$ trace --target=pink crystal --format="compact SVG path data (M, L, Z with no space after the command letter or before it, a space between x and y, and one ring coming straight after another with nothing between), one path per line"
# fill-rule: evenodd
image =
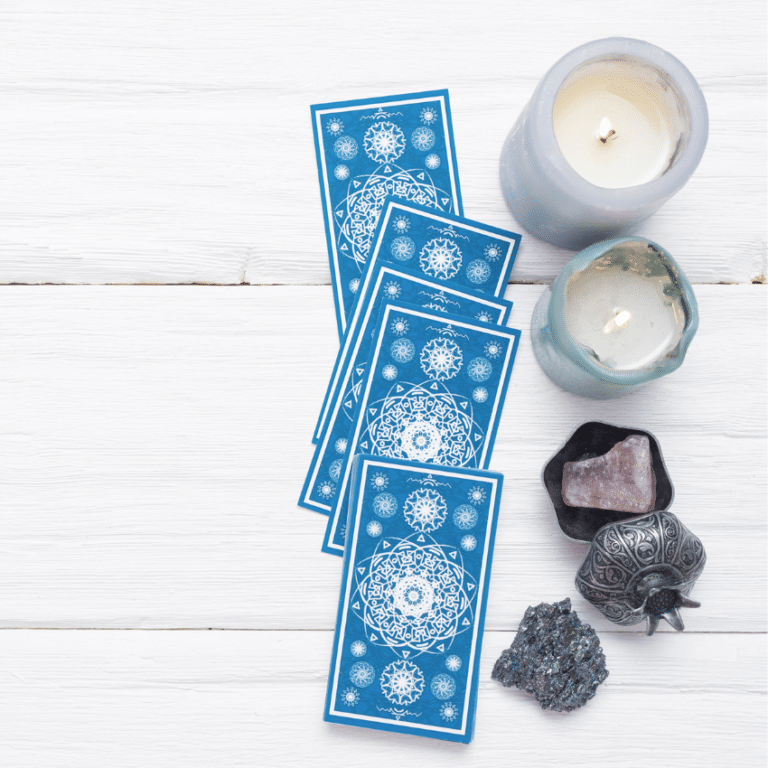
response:
M656 493L655 475L652 469L650 443L648 437L641 435L632 435L615 445L604 455L585 460L565 463L563 470L562 493L564 502L569 506L605 509L640 514L652 511L655 503Z

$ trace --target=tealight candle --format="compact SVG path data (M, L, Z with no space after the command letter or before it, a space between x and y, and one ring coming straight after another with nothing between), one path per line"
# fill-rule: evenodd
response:
M542 295L533 313L532 336L534 351L541 366L551 379L570 392L596 398L617 397L674 370L682 364L687 348L698 326L697 304L690 284L674 260L663 248L644 238L627 237L598 243L584 250L569 262L551 286Z
M501 182L506 201L517 221L536 237L562 247L576 249L626 230L648 217L686 183L703 155L708 133L708 113L702 92L690 72L672 55L649 43L625 38L610 38L585 44L560 59L543 78L507 138L501 154Z

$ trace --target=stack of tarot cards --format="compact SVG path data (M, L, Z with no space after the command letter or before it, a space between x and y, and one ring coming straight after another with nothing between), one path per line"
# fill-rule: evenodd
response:
M488 467L521 332L506 327L512 304L503 298L521 236L463 217L447 90L312 106L312 115L339 334L341 344L313 436L315 450L298 504L328 516L322 550L345 558L325 720L465 742L472 736L483 625L502 479Z

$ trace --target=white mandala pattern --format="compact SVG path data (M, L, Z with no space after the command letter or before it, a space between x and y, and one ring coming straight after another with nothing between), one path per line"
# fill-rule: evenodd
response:
M317 487L317 495L326 500L331 498L334 494L336 489L336 485L331 481L322 481Z
M412 703L420 697L424 689L424 677L422 671L413 663L403 660L398 660L387 665L382 673L380 682L382 691L388 700L398 705L404 705Z
M448 670L452 672L457 672L461 669L462 661L460 657L456 655L449 655L445 661L445 665Z
M372 503L374 514L381 518L386 519L393 517L398 512L398 503L396 498L393 494L385 492L375 496Z
M483 284L491 277L491 269L488 263L481 259L477 259L470 262L467 266L466 272L468 280L475 284Z
M350 647L350 651L352 655L359 658L365 655L367 651L367 646L364 641L359 640L353 641Z
M478 313L475 317L477 321L491 323L494 321L494 317L490 312L483 310Z
M430 690L435 697L441 700L451 699L456 692L456 685L455 681L450 675L443 673L438 673L432 680L430 684Z
M461 548L467 551L472 551L476 548L477 544L477 539L472 535L467 535L461 538L460 544Z
M382 472L377 472L372 475L371 480L371 487L377 490L382 490L388 487L390 482L388 476Z
M348 442L346 438L338 438L334 444L334 448L337 453L344 454L347 448Z
M350 174L350 169L345 164L340 164L335 167L333 173L335 178L340 181L343 181L349 178Z
M350 681L358 688L365 688L371 685L375 679L375 669L370 663L362 661L354 663L350 669L349 674Z
M415 149L422 151L428 151L435 145L436 136L433 130L425 126L419 126L411 133L411 142Z
M388 381L392 381L396 379L398 375L398 370L396 366L388 364L383 367L382 371L382 375L384 379Z
M443 720L447 722L453 722L459 714L459 708L452 702L444 702L440 708L440 715Z
M366 154L375 162L381 164L393 162L403 154L406 144L403 132L397 125L391 122L381 122L373 125L366 131L363 141Z
M475 504L480 504L484 502L487 497L486 490L479 486L473 486L468 493L468 499Z
M484 387L478 387L473 390L472 395L473 400L478 403L483 403L487 401L489 396L488 390Z
M416 247L414 242L410 237L404 236L399 236L393 240L390 246L390 251L393 257L398 261L405 262L412 258L415 253Z
M472 529L478 523L479 517L477 510L472 506L468 504L462 504L455 509L452 518L454 525L461 530L467 531Z
M392 387L386 397L370 405L365 414L366 429L361 441L371 440L366 450L376 455L454 466L477 466L477 456L483 444L483 431L475 421L470 401L453 393L437 382L427 382L423 385L413 385L403 382Z
M390 353L393 359L397 362L403 364L407 363L412 360L416 353L416 349L413 343L407 338L394 339L390 347Z
M354 158L358 152L358 145L355 139L349 136L340 136L334 144L334 152L339 159L348 161Z
M428 169L432 170L436 170L441 164L441 158L436 154L433 153L426 156L425 161L425 165Z
M502 250L497 244L491 243L485 247L484 252L485 258L489 261L494 262L500 258L502 254Z
M408 524L415 530L422 533L429 533L439 528L445 520L447 515L447 505L442 495L429 489L414 490L407 498L403 508L404 516Z
M499 357L503 352L503 348L500 342L493 340L487 343L484 348L486 356L491 359L495 359Z
M360 700L360 694L356 689L347 687L342 691L340 696L342 704L348 707L354 707Z
M431 125L435 123L438 118L438 114L437 110L433 107L427 106L422 109L419 116L421 121L427 125Z
M436 338L429 341L422 349L420 357L420 364L423 371L429 378L439 381L446 381L458 374L463 363L463 357L460 347L450 339L442 338Z
M350 602L352 609L365 626L368 642L387 647L402 658L425 653L442 653L455 637L471 628L476 587L473 577L465 570L459 550L440 544L418 533L406 539L385 538L379 541L372 556L362 561L355 570L355 590Z
M434 238L424 245L420 253L419 259L422 268L425 273L431 276L447 280L457 274L461 267L462 261L461 251L454 242L446 238Z
M486 382L491 376L493 369L492 365L488 359L483 357L477 357L471 360L467 368L467 373L470 379L478 383Z
M342 120L338 118L330 118L326 123L326 129L328 133L332 136L339 136L343 132L344 128L344 124Z
M352 294L356 294L359 288L360 282L359 278L354 278L349 281L348 288Z
M397 233L402 234L408 232L411 226L410 220L404 215L398 215L393 218L392 223L392 227Z
M374 538L379 536L383 533L383 528L381 524L377 521L370 521L366 527L366 533L370 536Z
M393 333L398 336L402 336L406 334L409 330L409 323L405 318L401 317L396 317L392 322L390 327Z
M400 297L402 292L402 287L398 282L394 281L390 281L385 283L383 287L383 294L386 298L391 299L396 299Z
M342 459L336 459L329 465L329 476L334 482L338 482L340 476L342 464Z

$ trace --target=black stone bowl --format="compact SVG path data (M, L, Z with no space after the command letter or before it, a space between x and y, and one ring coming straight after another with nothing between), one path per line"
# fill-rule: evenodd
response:
M554 507L559 525L567 537L578 541L591 542L599 529L606 524L641 516L632 513L594 508L569 506L564 502L562 494L562 483L563 467L566 462L584 460L605 454L615 445L631 435L641 435L649 438L653 470L656 482L656 499L653 511L666 510L674 499L674 487L666 469L659 444L653 434L643 430L616 426L599 422L586 422L577 428L565 444L544 467L542 479Z

